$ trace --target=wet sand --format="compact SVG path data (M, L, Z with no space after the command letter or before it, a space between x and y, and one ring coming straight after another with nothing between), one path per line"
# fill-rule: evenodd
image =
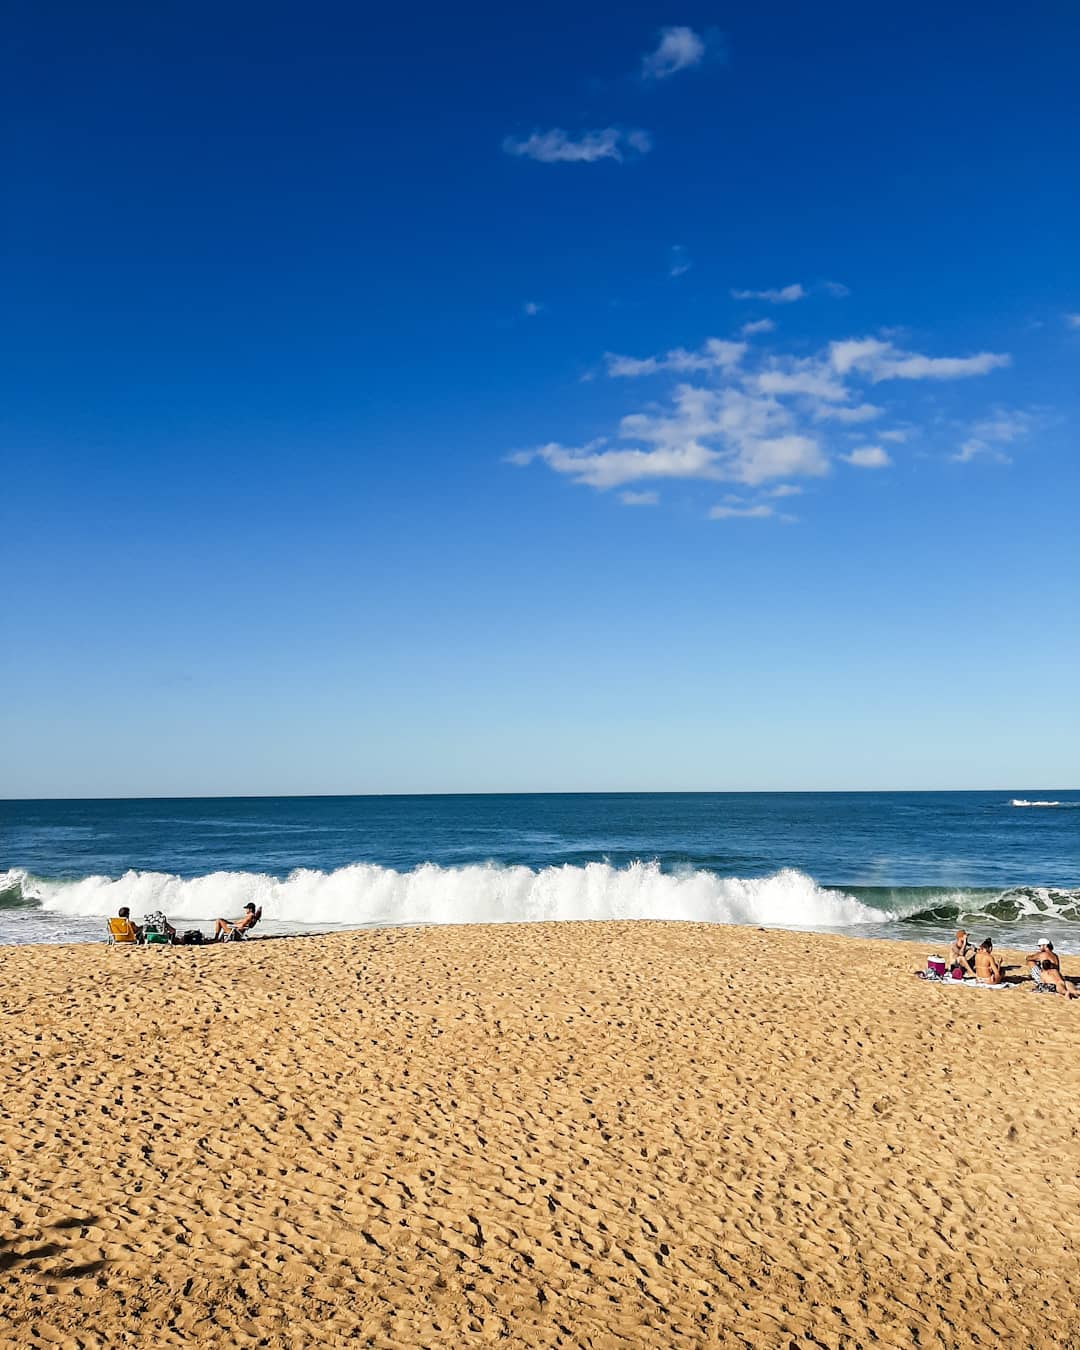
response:
M192 949L0 948L0 1168L0 1344L24 1346L526 1346L1080 1346L1080 1001L929 985L912 978L925 946L691 924L608 923L380 930Z

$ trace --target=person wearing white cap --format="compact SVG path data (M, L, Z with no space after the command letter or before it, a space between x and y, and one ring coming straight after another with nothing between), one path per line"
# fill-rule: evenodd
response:
M1052 941L1046 937L1041 937L1038 941L1036 952L1027 955L1025 961L1029 968L1033 981L1038 985L1044 983L1042 971L1044 962L1050 960L1053 969L1060 971L1060 961L1054 950Z

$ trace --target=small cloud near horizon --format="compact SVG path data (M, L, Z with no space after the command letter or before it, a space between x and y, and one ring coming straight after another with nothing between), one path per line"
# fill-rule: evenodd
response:
M677 244L670 247L669 274L673 279L682 275L691 270L693 264L688 255L686 248L682 245Z
M741 336L746 337L774 331L776 327L775 321L769 318L764 318L757 320L748 322L743 324L739 331Z
M646 81L662 81L680 72L700 65L706 53L707 45L706 39L688 26L670 26L662 29L657 47L642 58L641 78Z
M880 446L866 446L855 449L849 454L839 456L843 461L857 468L872 469L880 469L890 467L893 462L888 453Z
M732 289L730 293L735 300L757 300L775 304L793 303L807 297L808 293L801 283L796 283L780 288L758 290L740 289Z
M534 132L526 138L507 136L502 143L503 151L512 156L532 159L541 163L594 163L609 159L619 163L647 153L652 149L652 137L645 130L608 127L602 129L583 132L576 138L561 128Z

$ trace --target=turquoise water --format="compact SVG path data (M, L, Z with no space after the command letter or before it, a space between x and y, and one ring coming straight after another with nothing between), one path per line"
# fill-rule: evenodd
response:
M1080 792L1027 789L972 793L573 794L0 802L0 942L98 940L104 918L127 903L135 916L159 908L186 927L239 912L249 898L263 906L265 932L388 924L627 918L690 919L848 932L868 936L941 938L960 920L1000 941L1025 945L1047 931L1064 950L1080 950Z

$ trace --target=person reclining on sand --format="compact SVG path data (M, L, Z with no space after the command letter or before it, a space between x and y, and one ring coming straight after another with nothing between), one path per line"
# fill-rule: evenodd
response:
M1031 976L1036 984L1042 983L1042 966L1044 961L1049 960L1053 968L1060 971L1060 961L1054 950L1052 941L1047 938L1039 938L1037 951L1025 957L1026 963L1030 969Z
M964 973L974 976L976 973L972 963L975 954L975 950L972 944L968 942L966 930L961 929L957 932L946 959L947 972L951 974L958 965Z
M212 940L217 941L234 932L245 933L257 922L257 913L255 904L250 902L245 905L245 913L242 918L232 921L219 917L215 922L215 928Z
M1061 973L1060 968L1055 966L1050 959L1046 959L1042 962L1041 973L1041 984L1049 988L1053 988L1054 992L1069 998L1080 998L1080 993L1073 984L1065 980Z
M993 944L991 938L985 938L975 953L974 963L976 975L979 980L985 983L996 985L1004 982L1003 968L998 960L993 954Z

